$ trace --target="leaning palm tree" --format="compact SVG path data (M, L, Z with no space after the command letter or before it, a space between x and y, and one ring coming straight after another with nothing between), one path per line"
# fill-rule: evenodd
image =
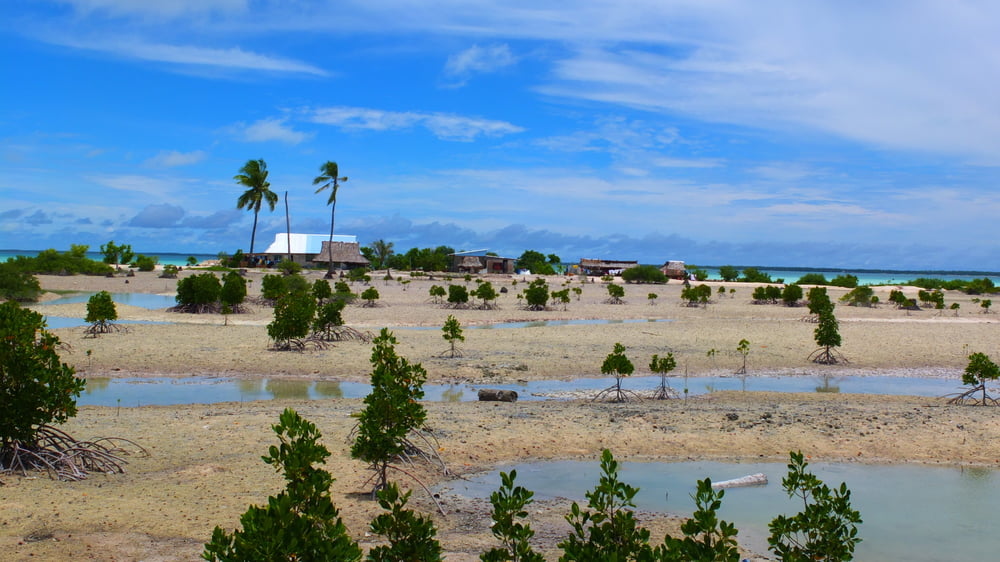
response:
M268 204L269 210L273 211L278 200L278 195L270 190L270 185L267 179L268 173L264 159L250 160L239 170L239 174L234 176L234 180L248 189L239 196L237 203L237 209L246 209L254 212L254 219L250 247L250 255L254 254L254 244L259 212L264 201Z
M394 242L387 242L383 239L379 239L372 242L370 247L377 261L379 268L385 267L383 268L389 269L388 263L389 259L394 253Z
M332 256L332 245L334 233L334 222L337 193L341 182L346 182L348 178L339 176L339 169L337 163L332 161L327 161L320 167L321 175L317 176L313 181L313 185L318 185L320 186L315 193L319 193L325 189L330 188L331 192L327 202L331 207L331 224L329 240L330 261L328 265L328 272L332 272L334 268L334 264Z

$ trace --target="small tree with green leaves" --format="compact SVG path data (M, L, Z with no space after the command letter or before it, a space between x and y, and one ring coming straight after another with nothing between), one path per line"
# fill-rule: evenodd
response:
M115 450L128 441L114 438L80 442L54 427L75 416L77 412L76 400L85 387L85 380L75 376L75 369L61 361L57 350L62 346L59 338L47 330L42 314L21 307L14 301L0 303L0 405L0 474L16 470L24 473L33 469L46 470L50 475L63 480L81 480L91 471L108 474L124 472L125 462Z
M330 455L329 450L319 442L321 435L315 425L301 417L293 409L286 409L279 418L279 424L272 426L280 442L280 447L272 445L263 460L285 476L286 486L282 493L268 498L267 506L251 506L241 517L242 528L229 534L219 526L214 529L211 541L206 544L202 557L208 561L237 562L252 560L322 560L359 561L362 557L362 550L350 536L330 495L330 487L334 481L330 473L313 465L323 464Z
M655 549L653 559L660 562L687 562L691 561L736 562L740 559L736 537L738 533L734 524L719 519L717 513L725 494L724 490L714 490L710 479L706 478L697 482L696 494L692 496L696 504L696 509L691 518L684 521L681 525L682 538L677 538L667 535L664 539L663 545Z
M747 339L741 339L737 346L736 351L742 355L743 362L741 367L737 370L735 374L743 375L747 373L747 368L746 370L748 356L751 350L750 343Z
M649 367L652 372L659 374L661 379L660 384L654 396L655 399L665 399L672 398L672 391L667 381L668 374L676 368L676 360L672 352L668 352L664 357L660 357L656 354L653 354Z
M861 540L857 535L857 526L862 523L861 514L850 505L851 493L844 482L837 488L832 489L807 470L807 465L801 452L791 452L787 476L782 479L782 486L790 498L797 497L802 500L803 510L792 516L778 515L769 524L770 535L768 539L769 549L783 560L804 562L819 560L835 562L852 560L855 547Z
M700 306L707 307L710 301L712 294L711 288L707 285L704 284L696 286L687 286L682 289L681 294L681 299L686 302L687 306L692 307Z
M719 274L722 280L728 282L732 282L737 280L739 276L739 271L736 267L729 265L724 265L719 268Z
M387 512L379 515L373 519L370 525L371 532L386 538L390 544L373 547L365 558L366 562L398 562L405 561L438 562L442 560L442 548L435 536L437 531L432 519L415 513L405 507L412 492L408 491L402 495L396 483L391 483L377 493L378 502Z
M0 300L8 300L20 302L36 302L42 292L39 281L30 272L19 270L14 262L0 263Z
M103 256L104 263L116 266L131 263L135 255L132 249L131 245L126 244L118 245L112 240L100 246L100 252Z
M837 349L842 343L838 322L834 314L834 305L830 304L819 312L818 324L814 332L814 338L819 348L810 354L809 359L815 363L828 364L846 363L847 361Z
M230 271L223 276L222 286L220 292L220 299L221 305L232 313L242 313L247 311L243 304L247 296L247 280L234 271Z
M453 315L449 315L446 320L443 326L443 338L450 344L450 357L454 358L462 355L460 350L457 347L457 342L465 340L461 326L459 322Z
M567 310L567 307L570 301L570 290L568 288L558 291L551 291L550 295L553 300L563 305L563 311Z
M538 278L531 282L528 287L523 290L525 308L536 311L545 310L550 294L548 285L543 278Z
M443 286L436 285L432 285L429 289L429 294L433 303L436 304L440 304L442 300L447 294L447 292Z
M624 304L625 291L623 287L614 283L609 283L607 286L609 297L605 302L608 304Z
M344 300L333 299L318 306L312 328L314 337L326 341L359 341L365 343L371 342L371 332L363 332L351 327L344 325L342 312L346 305Z
M267 332L272 341L272 349L280 351L287 351L291 350L300 351L310 345L321 349L326 347L322 340L311 336L316 310L316 302L312 295L307 293L297 292L288 294L280 298L275 305L273 321L267 325Z
M987 314L992 313L990 309L992 305L991 299L982 299L979 304L982 309L982 313Z
M114 321L118 319L116 306L110 293L106 291L100 291L89 298L87 305L87 313L85 319L90 325L85 331L86 334L95 337L99 334L109 333L113 331L117 331L121 329Z
M832 306L826 287L813 287L808 292L807 297L809 314L814 316L809 320L817 321L822 310Z
M853 289L840 298L840 301L845 303L849 306L872 307L877 300L875 296L872 287L865 285Z
M986 383L1000 379L1000 367L985 354L977 351L969 356L969 361L962 375L962 383L971 387L966 391L952 396L949 402L953 404L990 405L1000 405L1000 401L987 394Z
M466 286L453 284L448 286L448 296L447 301L451 308L464 308L468 306L469 296Z
M578 301L580 300L582 295L583 289L580 287L572 287L571 289L572 291L575 295ZM586 277L583 277L585 283L585 281Z
M478 286L472 293L473 296L482 300L481 309L486 310L492 309L496 307L496 299L500 296L490 281L482 281L477 279Z
M634 498L639 489L620 481L618 477L619 464L608 449L604 449L601 460L601 477L595 489L585 494L588 501L587 509L583 509L574 501L570 511L566 518L573 530L558 546L564 550L560 562L579 561L611 561L652 560L652 549L649 544L650 531L639 526L634 514Z
M544 562L544 557L534 552L529 543L535 533L527 522L521 523L528 515L526 509L532 502L533 492L520 486L514 486L517 471L513 470L509 473L500 472L501 487L491 494L490 500L493 507L492 516L493 521L492 530L494 536L501 541L502 547L490 549L479 557L484 562Z
M622 402L627 401L631 398L639 398L638 394L632 391L626 390L621 387L622 378L629 376L634 372L634 366L625 354L626 347L620 343L615 343L612 353L607 356L602 365L601 370L602 374L615 376L615 385L607 388L598 393L594 398L595 401L604 399L610 396L613 402Z
M333 291L328 280L324 279L318 279L313 282L311 291L312 295L317 301L321 305L333 297Z
M206 272L181 279L177 284L176 306L168 309L173 312L192 313L198 314L203 313L217 313L220 309L219 303L222 285L219 279L212 273Z
M365 302L361 305L364 307L373 307L377 306L376 302L380 296L376 288L374 287L370 287L361 293L361 299Z
M424 395L423 387L427 374L420 364L412 364L406 359L396 354L395 346L398 342L388 329L383 328L378 336L373 340L371 384L372 390L364 399L365 404L353 433L354 439L351 449L351 456L369 464L373 473L368 482L373 482L372 493L386 488L388 481L388 470L393 469L408 475L419 483L413 475L400 466L398 462L411 462L415 459L422 459L430 462L441 463L434 447L419 447L413 439L428 444L428 439L423 429L427 413L419 401Z
M798 306L800 301L803 297L803 289L798 284L791 284L784 287L781 292L781 299L785 306L792 307Z
M652 306L656 304L658 296L656 293L648 293L647 296L648 303Z
M952 304L949 308L954 311L954 314L957 318L959 315L959 311L961 307L959 303L952 303Z

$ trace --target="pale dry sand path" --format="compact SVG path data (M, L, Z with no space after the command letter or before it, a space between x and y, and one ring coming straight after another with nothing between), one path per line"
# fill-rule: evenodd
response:
M80 438L115 435L135 440L151 450L149 458L133 458L127 475L99 476L75 484L9 475L0 489L0 552L12 560L195 560L215 524L233 528L248 504L260 503L281 488L281 478L259 460L274 439L270 428L283 407L291 406L318 425L333 454L327 467L337 478L333 496L354 536L366 542L365 527L377 507L357 495L367 475L363 466L349 458L348 436L362 403L357 399L131 408L85 407L65 428ZM786 460L788 450L801 449L814 461L921 463L996 466L1000 461L1000 419L994 409L950 406L938 398L731 392L685 401L602 404L587 401L496 403L428 403L429 424L440 440L444 459L459 473L479 472L504 463L551 459L596 459L603 447L611 447L620 460ZM626 287L628 305L607 306L604 286L588 284L566 309L530 313L517 309L513 286L496 311L442 309L427 302L428 280L414 280L405 289L397 282L376 282L383 306L373 309L350 307L344 314L349 325L376 330L383 326L428 326L432 330L395 330L401 355L424 364L432 381L537 379L599 375L599 365L617 340L623 342L641 374L650 355L672 349L691 373L732 372L740 362L733 349L742 337L751 341L750 371L781 370L820 373L824 370L803 360L812 349L812 324L800 321L806 310L748 304L751 286L733 285L737 292L702 310L677 306L680 285ZM324 352L284 353L268 351L265 327L272 311L264 309L223 322L218 316L184 317L176 325L130 325L128 333L83 339L80 329L57 330L74 351L63 356L85 375L172 375L222 373L230 375L349 380L367 380L369 346L342 343ZM968 296L948 293L947 300L961 302L960 317L904 312L885 307L873 310L837 306L848 367L860 374L878 372L956 376L971 350L997 354L998 327L993 315L976 314ZM450 560L471 560L494 543L489 531L488 502L445 498L448 517L436 517ZM670 322L465 331L464 359L437 358L447 347L439 328L449 313L466 325L515 320L582 318L674 320ZM126 285L121 278L44 277L45 288L172 293L172 282L141 273ZM536 504L531 513L539 544L555 559L554 545L565 536L567 501ZM118 306L122 318L178 321L178 314ZM677 525L669 517L642 514L657 536ZM82 315L83 304L41 309L52 315ZM659 293L658 305L647 305L648 292ZM419 493L414 496L418 508L431 510ZM720 351L714 361L704 355L712 347ZM430 483L441 477L424 473Z

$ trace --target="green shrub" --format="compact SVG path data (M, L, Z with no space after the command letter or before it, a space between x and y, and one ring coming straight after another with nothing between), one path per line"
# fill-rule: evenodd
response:
M703 284L696 286L690 286L684 287L681 292L681 299L687 302L687 306L695 306L699 305L706 306L710 301L712 294L711 287Z
M729 265L724 265L719 268L719 273L720 277L723 281L732 282L737 280L739 276L739 271L736 267Z
M180 280L177 284L177 290L176 301L179 307L186 307L193 312L207 312L213 310L220 298L221 290L221 284L218 278L212 273L200 273Z
M510 561L527 562L545 562L544 557L534 552L530 545L530 540L535 534L528 523L523 523L519 521L527 517L527 506L532 503L533 492L519 486L514 486L517 471L513 470L509 473L500 472L501 487L491 494L490 500L493 507L492 516L493 524L491 528L494 536L503 543L501 548L493 548L480 555L482 562L506 562Z
M277 265L277 269L286 275L291 275L300 273L303 269L303 266L300 264L291 260L284 259Z
M448 285L448 295L447 302L457 307L462 306L468 303L469 297L468 290L463 285Z
M107 275L115 270L109 265L99 261L91 260L85 256L89 246L81 245L72 245L70 251L61 253L53 249L42 250L36 257L18 256L8 259L7 263L16 271L33 274L69 275L75 274L98 275Z
M665 274L658 268L652 265L640 265L635 267L629 268L622 272L621 276L623 280L628 283L667 283L668 280Z
M803 290L798 284L791 284L784 287L781 292L781 299L785 305L790 307L797 306L799 301L803 298Z
M378 292L375 287L370 287L362 292L360 296L365 302L365 306L371 307L375 306L376 302L380 296Z
M24 271L20 271L9 262L0 264L0 299L22 302L36 302L42 292L39 281L30 273Z
M549 288L544 279L538 278L531 282L528 287L523 290L524 297L527 307L531 310L544 310L549 299Z
M608 302L612 304L620 304L624 303L623 298L625 295L625 290L622 286L612 283L607 284L607 289L609 296Z
M279 298L275 305L273 321L267 325L267 332L273 343L273 349L280 350L302 349L304 345L302 339L308 336L312 328L316 310L316 301L311 295L305 292L293 292Z
M832 303L825 287L814 287L809 290L807 295L808 307L810 314L815 314L817 315L828 307L832 307Z
M140 253L135 259L134 265L142 272L149 272L154 270L158 262L158 257L152 256L146 256Z
M860 287L856 287L840 298L840 301L852 306L871 307L876 301L875 300L874 290L868 286L864 286Z
M750 283L771 283L773 282L769 274L760 271L756 268L750 267L752 268L745 268L742 272L742 276L739 281Z
M118 319L116 306L110 293L106 291L100 291L89 298L86 309L87 311L85 319L87 323L91 324L91 328L94 333L103 333L107 332L111 323Z
M178 276L179 270L178 266L171 264L167 264L163 266L162 271L160 275L161 278L175 278Z
M233 311L238 310L247 297L247 282L240 274L234 271L230 271L223 276L223 283L221 289L219 298L223 306L228 308Z
M412 510L404 509L412 492L401 494L396 483L389 483L386 488L377 493L379 505L389 512L378 515L371 523L370 528L372 533L386 537L389 541L389 545L380 545L372 548L365 559L369 562L400 562L405 561L438 562L442 560L442 549L439 542L434 538L437 532L432 519L416 514Z
M848 274L842 274L837 276L830 281L830 285L847 288L854 288L858 286L858 279L856 276Z
M285 276L278 274L267 274L263 276L261 283L261 296L265 299L275 301L287 293L287 288L285 282Z
M333 291L328 281L324 279L316 279L312 286L312 296L317 299L318 302L322 302L333 297Z
M807 273L800 277L795 283L799 285L818 285L823 286L831 284L822 273Z
M965 285L964 290L967 294L974 295L983 294L987 294L995 292L996 287L991 279L985 277L980 279L974 279L970 281Z

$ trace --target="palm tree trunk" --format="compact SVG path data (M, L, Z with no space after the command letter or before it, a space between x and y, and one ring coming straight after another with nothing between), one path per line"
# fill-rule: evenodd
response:
M251 242L250 247L250 254L253 255L254 251L254 243L256 230L257 226L258 216L258 211L255 211L254 220L252 230Z
M331 203L331 225L329 239L329 253L328 274L332 274L334 269L333 254L333 247L332 247L334 232L334 223L336 200Z

